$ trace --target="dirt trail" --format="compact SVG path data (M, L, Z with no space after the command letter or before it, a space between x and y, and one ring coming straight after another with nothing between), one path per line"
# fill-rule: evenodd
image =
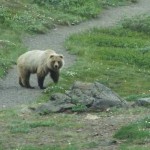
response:
M148 0L139 0L139 3L129 6L124 6L116 8L112 8L104 11L97 19L93 19L80 24L75 26L63 27L59 27L52 30L48 33L43 35L27 36L27 37L23 39L24 44L26 45L29 50L32 49L45 49L50 48L56 50L61 53L65 56L66 65L65 68L69 67L70 66L74 63L75 59L75 57L71 55L69 55L63 47L63 43L67 37L73 33L80 32L93 27L108 27L116 25L119 21L125 17L129 18L130 17L137 15L137 14L150 13L150 1ZM13 68L9 70L9 72L6 77L0 80L0 109L14 107L18 105L27 104L31 103L29 102L34 102L42 93L42 92L37 86L36 76L31 76L31 85L35 86L37 88L32 90L30 89L21 88L18 84L18 78L17 73L16 66L13 66Z

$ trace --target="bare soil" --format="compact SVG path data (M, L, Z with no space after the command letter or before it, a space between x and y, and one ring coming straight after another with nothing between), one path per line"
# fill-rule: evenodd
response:
M27 133L23 133L19 132L14 134L10 132L11 127L9 127L14 125L9 124L5 125L5 119L0 121L0 127L1 125L0 132L1 133L0 140L0 146L3 145L3 149L12 150L20 150L25 147L28 146L36 147L40 148L44 150L43 146L56 146L56 145L64 147L65 146L69 146L78 147L78 150L90 150L88 149L97 150L119 150L121 145L124 141L113 138L113 136L118 129L122 126L140 119L150 114L150 110L145 108L138 108L134 109L124 109L110 110L106 112L96 113L65 114L61 113L53 114L46 116L42 116L34 117L28 112L19 113L19 118L22 118L22 121L28 122L49 121L57 120L58 124L60 121L60 124L53 126L48 127L44 126L36 127L31 130ZM146 142L139 145L148 149L150 143ZM21 122L17 127L21 126ZM13 120L14 123L18 121ZM69 119L65 119L65 117L68 118ZM64 123L63 118L65 121Z

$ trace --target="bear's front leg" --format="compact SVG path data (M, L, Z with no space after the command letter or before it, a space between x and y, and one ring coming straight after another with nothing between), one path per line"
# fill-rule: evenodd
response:
M52 79L54 82L55 83L57 83L59 79L59 71L56 71L50 70L50 75Z
M45 87L43 85L45 77L42 77L38 76L38 85L40 88L41 89L45 89Z

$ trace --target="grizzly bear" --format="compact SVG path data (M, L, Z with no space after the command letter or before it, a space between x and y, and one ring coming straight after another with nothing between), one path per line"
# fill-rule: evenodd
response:
M44 89L45 87L43 86L44 80L48 73L50 73L50 75L55 84L56 83L57 83L59 79L59 72L61 68L62 68L64 64L64 60L63 55L59 54L58 54L53 50L44 50L46 51L38 50L33 50L25 53L20 56L17 61L17 66L19 73L19 83L22 87L31 88L35 88L31 86L29 81L31 73L32 74L37 74L38 86L41 88L39 89Z

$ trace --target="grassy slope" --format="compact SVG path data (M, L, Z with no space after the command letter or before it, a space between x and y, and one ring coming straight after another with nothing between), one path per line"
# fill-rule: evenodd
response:
M23 36L24 32L33 33L45 33L49 29L53 28L56 24L67 25L72 24L76 24L87 19L95 17L100 13L103 7L110 6L122 5L123 4L129 3L133 0L113 0L112 2L100 0L84 0L80 1L76 0L48 0L50 1L44 0L1 0L0 3L0 59L0 78L4 75L10 66L15 62L17 57L27 49L22 45L21 36Z
M13 63L11 62L15 62L17 57L23 52L27 49L22 45L21 38L22 35L23 37L24 32L33 33L44 33L55 26L55 24L63 24L61 25L75 24L92 17L96 17L97 13L98 15L102 8L101 6L100 8L100 3L96 0L92 1L90 4L84 0L83 3L80 8L76 5L74 0L70 1L61 1L55 4L53 0L50 4L43 5L39 5L40 2L44 2L44 0L43 1L33 0L35 1L25 0L1 0L0 11L0 33L1 31L0 38L0 77L2 77ZM87 11L88 6L89 7L89 11Z
M148 52L143 54L142 50L149 45L149 35L147 35L126 29L116 28L118 29L101 29L103 30L95 29L90 30L87 32L76 35L72 35L66 42L66 48L71 52L78 55L78 61L72 71L76 75L70 80L79 79L85 81L93 81L97 80L105 84L117 92L122 96L139 95L150 94L149 87L149 83L147 82L150 78L149 73L150 75L149 65L150 53ZM86 74L86 79L84 75L84 74Z

